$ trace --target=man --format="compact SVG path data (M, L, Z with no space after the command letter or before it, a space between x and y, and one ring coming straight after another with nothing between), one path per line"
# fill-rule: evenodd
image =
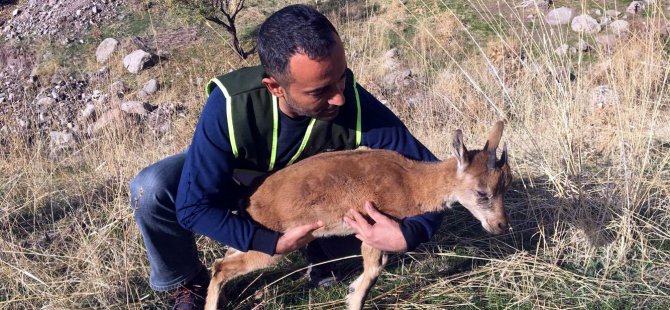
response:
M201 234L242 251L254 250L270 254L285 254L305 247L306 260L312 264L360 252L360 240L387 252L404 252L431 238L441 221L441 215L429 214L405 219L399 222L378 214L374 224L345 219L358 233L356 237L315 239L310 234L322 224L311 223L282 232L274 232L259 226L238 211L238 201L247 195L244 186L253 174L270 173L319 152L356 148L361 145L371 148L394 150L415 160L434 161L435 157L413 137L395 115L355 82L352 72L348 69L343 46L337 31L325 17L313 8L302 5L291 5L273 14L261 26L258 37L258 49L262 66L241 69L214 79L207 86L208 98L187 153L171 156L144 169L131 183L131 198L136 220L144 239L150 263L150 286L157 291L175 290L175 309L199 309L204 302L209 275L199 260L193 233ZM322 265L309 271L310 281L318 286L331 280L332 271Z

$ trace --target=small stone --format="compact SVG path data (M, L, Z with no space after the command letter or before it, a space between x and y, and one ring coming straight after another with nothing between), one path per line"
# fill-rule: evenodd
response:
M150 95L155 93L158 89L159 88L159 84L157 80L153 79L152 79L145 83L143 87L144 92L145 92Z
M119 97L123 97L123 96L127 90L127 88L125 82L121 80L115 82L110 85L110 92L119 96Z
M56 102L56 100L51 97L44 97L37 100L37 103L39 106L46 107L54 105Z
M563 56L567 54L569 48L568 44L562 44L554 51L556 55Z
M622 20L618 20L613 22L609 25L609 27L614 34L618 36L624 35L629 33L629 23L626 21Z
M608 85L600 85L591 89L589 102L592 107L600 109L606 108L606 107L615 105L618 101L616 94Z
M574 10L570 8L564 7L553 9L547 13L545 17L545 21L550 25L561 25L568 24L574 15Z
M602 11L599 9L595 9L594 12L594 14L598 16L602 15Z
M598 22L592 17L587 14L583 14L576 17L572 20L571 25L571 29L576 32L588 33L591 34L599 32L601 28Z
M95 105L90 103L86 105L86 106L82 112L82 117L83 119L87 119L91 117L95 112Z
M12 11L12 17L14 17L20 14L21 12L21 10L20 9L16 9Z
M112 38L107 38L101 42L98 46L96 50L96 60L101 64L107 61L112 54L116 49L118 45L118 41Z
M142 98L148 97L149 95L146 91L142 90L141 90L137 93L137 97Z
M606 11L605 12L605 16L609 17L614 18L618 17L621 13L621 12L614 10L608 10Z
M153 59L152 55L142 50L137 50L124 57L123 63L125 68L131 73L136 74L145 69L153 65Z
M575 46L576 50L579 52L588 52L590 49L590 47L587 42L582 39L580 39Z
M125 101L127 102L122 102L120 105L121 110L129 114L137 114L142 116L146 116L148 113L145 103L141 101Z
M393 48L389 50L385 53L384 57L389 58L394 58L399 56L399 49L394 47L395 48Z
M76 145L75 139L72 133L61 132L59 131L51 131L49 135L50 137L50 143L49 145L52 152L61 151L72 147Z
M630 3L626 10L627 13L632 14L638 14L644 11L645 10L647 5L646 4L644 1L634 1Z

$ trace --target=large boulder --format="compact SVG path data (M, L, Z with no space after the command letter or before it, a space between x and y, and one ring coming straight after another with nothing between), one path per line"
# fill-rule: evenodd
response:
M596 19L587 14L583 14L576 17L574 17L571 23L571 29L576 32L587 33L589 34L598 33L601 29L600 25Z
M550 25L561 25L568 24L574 15L574 10L570 8L564 7L559 7L548 12L545 18L546 23Z
M124 67L131 73L137 74L141 71L152 66L154 62L151 54L146 52L142 50L136 50L128 55L124 57Z
M97 62L102 64L106 62L114 51L115 51L117 47L119 42L116 40L112 38L106 38L106 39L102 41L99 45L96 50L96 58Z

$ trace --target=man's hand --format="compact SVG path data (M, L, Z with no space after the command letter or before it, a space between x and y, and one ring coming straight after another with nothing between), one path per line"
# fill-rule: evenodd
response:
M319 220L315 223L299 226L289 229L278 239L275 251L276 254L287 254L291 252L301 248L311 241L315 239L315 238L312 234L313 231L320 228L324 226L323 222Z
M400 224L396 221L386 216L378 211L373 207L371 202L366 201L365 206L367 213L375 222L372 226L361 214L354 210L349 209L349 216L344 216L344 221L356 231L356 237L365 243L376 249L388 252L404 252L407 248L407 244L400 228Z

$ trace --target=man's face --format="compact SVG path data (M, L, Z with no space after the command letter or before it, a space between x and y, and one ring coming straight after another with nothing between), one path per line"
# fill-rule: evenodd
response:
M290 80L285 84L285 94L279 102L281 110L290 117L305 116L325 120L331 120L337 117L340 107L345 104L344 90L345 86L345 71L347 67L344 50L340 39L336 35L336 43L332 48L329 55L320 59L311 59L305 54L297 53L289 59Z

